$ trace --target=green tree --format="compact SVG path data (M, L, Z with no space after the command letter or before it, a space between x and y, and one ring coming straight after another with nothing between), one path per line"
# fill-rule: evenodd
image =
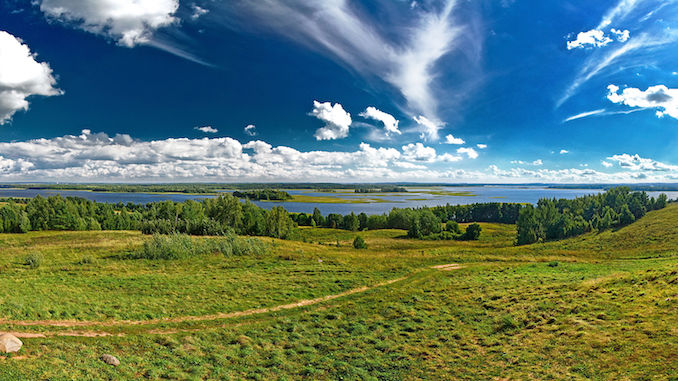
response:
M367 249L368 247L367 243L364 240L361 236L356 236L356 237L353 242L353 247L356 249Z

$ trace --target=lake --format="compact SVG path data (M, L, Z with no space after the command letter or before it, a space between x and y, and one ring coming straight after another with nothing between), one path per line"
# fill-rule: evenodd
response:
M408 187L409 193L363 193L341 192L323 192L308 190L287 190L289 194L324 198L331 197L337 199L338 203L314 202L280 202L254 201L257 205L269 209L277 205L281 205L290 212L300 212L311 213L317 206L325 216L330 213L348 214L352 212L358 213L377 214L385 213L394 208L433 206L449 204L465 204L491 202L522 203L535 203L542 198L563 198L570 199L581 196L603 192L603 189L557 189L534 186L477 186L473 187ZM80 197L99 202L114 203L123 202L144 203L168 200L180 202L190 199L200 199L215 196L183 194L126 193L32 189L0 189L0 197L18 197L27 198L39 195L46 197L52 195ZM666 193L670 200L678 198L678 192L648 192L649 196L656 197L661 193ZM346 203L363 199L371 199L376 200L371 202ZM460 195L450 195L451 192Z

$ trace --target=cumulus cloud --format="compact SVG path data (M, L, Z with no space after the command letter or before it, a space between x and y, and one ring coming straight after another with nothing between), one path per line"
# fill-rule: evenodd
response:
M668 172L669 171L674 172L678 171L678 166L663 163L647 158L642 158L637 154L633 155L627 154L619 154L606 158L609 160L617 163L621 167L629 170L636 171Z
M663 85L650 86L647 90L643 91L637 88L626 88L619 94L620 88L615 85L608 85L609 92L607 97L612 103L623 104L632 107L657 109L656 115L661 118L665 115L678 119L678 89L670 89Z
M520 160L514 160L510 162L511 164L530 165L537 166L541 166L543 165L543 161L540 159L538 159L531 162L527 162Z
M325 126L317 130L313 136L318 140L333 140L347 137L349 132L349 127L352 122L350 114L344 110L341 104L337 103L333 105L329 102L321 103L317 101L314 101L314 107L310 115L312 115L326 123Z
M172 24L178 21L174 15L179 6L178 0L41 0L40 9L48 18L70 24L89 32L105 36L114 40L122 46L130 47L149 42L155 30Z
M434 148L425 146L422 143L418 142L416 143L412 143L402 146L403 155L404 159L410 161L433 162L437 157L436 151Z
M618 42L625 42L630 38L630 34L629 30L620 30L612 28L610 31L614 34Z
M613 40L605 35L604 31L600 30L593 29L585 32L578 33L576 39L571 41L567 41L567 49L570 50L578 48L583 48L600 47L605 46Z
M480 144L480 143L476 145L479 149L486 149L487 147L487 145L485 144Z
M442 123L430 120L424 116L420 116L418 117L414 117L415 122L419 125L419 129L421 138L430 140L434 141L438 140L439 135L438 132L442 127L443 125Z
M568 154L569 152L569 151L565 149L561 149L559 152L559 154Z
M55 87L56 81L48 64L36 61L36 54L32 53L27 45L14 36L4 31L0 31L0 125L8 122L18 110L27 110L29 106L28 98L33 95L50 96L61 95L62 91Z
M609 168L613 166L613 164L606 161L601 161L601 163L605 168Z
M465 141L463 139L454 137L452 134L448 134L445 138L445 143L447 144L460 145L465 144Z
M364 118L371 119L379 121L383 124L386 136L390 136L392 134L396 134L400 136L401 132L398 127L399 121L395 119L395 117L378 109L374 107L369 107L364 111L358 115Z
M0 143L0 179L4 181L167 181L180 180L203 181L306 181L311 178L321 181L363 181L368 178L377 181L398 181L529 182L605 182L674 181L678 179L678 167L633 155L621 154L606 159L619 164L621 171L614 173L604 173L586 168L561 169L555 170L544 168L521 168L501 169L494 165L483 171L471 171L460 169L433 169L441 163L460 161L461 156L448 154L437 155L435 150L420 143L408 144L401 149L376 147L363 143L354 151L302 151L286 146L274 146L258 139L244 144L232 138L172 138L148 141L137 140L126 134L110 135L83 130L81 134L45 139Z
M457 149L457 153L460 154L465 154L471 159L475 159L479 156L477 152L475 149L468 147L461 147Z
M248 124L244 129L244 132L245 134L250 136L254 136L258 135L258 132L256 130L256 126L252 124Z
M205 133L217 133L218 131L217 129L210 126L204 126L200 127L194 127L194 129Z

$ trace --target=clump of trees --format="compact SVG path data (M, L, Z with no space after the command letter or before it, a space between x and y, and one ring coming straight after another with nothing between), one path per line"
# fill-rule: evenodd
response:
M393 186L383 186L381 187L373 187L375 188L365 187L357 188L353 191L356 193L403 193L408 192L405 187Z
M388 229L396 229L407 230L410 238L443 240L462 239L477 239L476 234L466 235L462 233L456 221L450 220L443 221L439 216L434 213L435 208L393 208L388 214L376 215L366 215L366 213L342 215L333 213L323 216L319 209L315 208L313 214L297 213L291 215L294 222L301 226L324 227L354 231ZM443 224L449 221L450 225L457 228L443 230Z
M0 232L19 233L35 230L139 230L146 234L167 234L180 233L196 235L225 235L232 234L264 236L279 238L288 238L296 226L284 208L277 206L270 210L263 209L249 202L242 203L238 198L226 194L219 197L198 201L190 200L180 203L168 201L140 204L117 204L99 203L76 197L51 196L47 198L37 196L22 204L10 202L0 207Z
M233 196L238 198L245 199L263 201L284 201L292 199L292 196L288 193L284 191L277 190L271 189L265 189L261 190L237 191L233 191Z
M608 190L604 193L571 199L540 199L536 207L529 205L521 209L517 223L517 233L516 244L521 245L533 243L540 241L560 239L579 235L594 230L600 231L627 225L644 216L648 211L662 209L667 205L668 200L666 194L660 194L657 199L651 198L644 192L631 192L628 187L617 187Z

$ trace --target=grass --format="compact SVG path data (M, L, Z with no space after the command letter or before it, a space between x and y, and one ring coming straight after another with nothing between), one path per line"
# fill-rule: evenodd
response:
M36 232L23 235L0 235L0 318L13 320L68 319L93 320L99 324L85 329L109 332L117 336L26 338L19 359L0 360L0 380L41 379L65 380L114 379L532 379L602 380L673 379L678 372L678 268L678 205L671 205L619 230L522 247L514 247L515 226L485 223L479 242L421 241L402 238L406 232L393 230L359 232L370 248L356 251L351 244L359 233L317 228L300 228L298 241L264 240L272 244L266 253L256 256L227 256L208 253L177 260L128 260L128 254L152 239L132 232ZM308 306L225 319L105 326L106 320L144 320L240 311L324 296L405 276L395 283ZM0 320L0 331L73 332L84 328L15 325ZM42 266L34 270L22 265L25 256L36 251L43 256ZM98 360L102 353L117 355L122 364L114 369ZM461 270L439 271L430 266L460 262Z

